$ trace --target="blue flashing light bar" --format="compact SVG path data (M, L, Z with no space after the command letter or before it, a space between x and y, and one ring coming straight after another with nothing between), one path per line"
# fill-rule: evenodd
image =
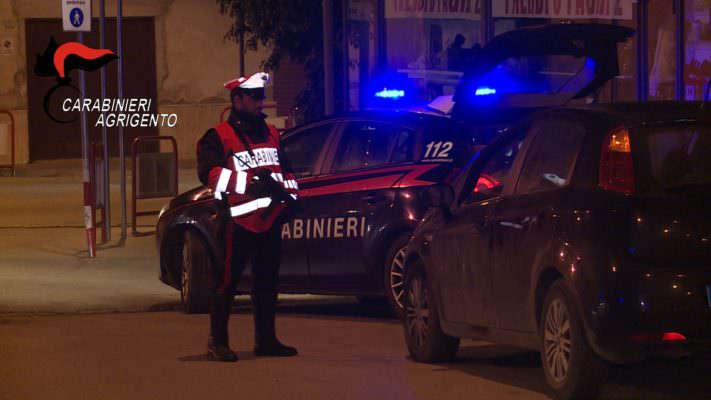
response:
M477 96L482 96L496 94L496 89L487 87L480 87L476 89L475 94Z
M375 95L376 97L392 99L396 100L405 96L405 90L389 89L386 86L383 90L376 92Z

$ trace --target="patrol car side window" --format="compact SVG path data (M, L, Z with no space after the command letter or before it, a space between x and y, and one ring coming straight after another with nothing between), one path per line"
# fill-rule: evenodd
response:
M560 188L568 184L577 155L581 146L585 130L582 126L574 122L558 120L545 122L534 139L532 146L523 165L516 189L516 193L527 193Z
M313 175L315 164L335 124L331 123L317 126L297 133L281 141L281 148L292 172L297 177L303 177Z
M408 162L413 160L413 153L416 134L414 130L404 127L398 128L398 133L394 135L395 141L390 163L395 164Z
M333 167L333 172L339 172L377 166L388 163L389 154L399 136L396 134L395 126L388 124L370 121L351 121L347 126L341 139L337 149Z
M490 156L481 169L481 171L476 178L477 180L471 192L468 196L465 202L468 203L476 202L499 196L503 191L507 175L522 147L525 139L525 134L521 133L501 147L496 152Z

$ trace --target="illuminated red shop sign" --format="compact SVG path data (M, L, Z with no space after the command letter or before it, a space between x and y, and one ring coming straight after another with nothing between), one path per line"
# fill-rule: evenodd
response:
M620 20L633 18L633 0L498 0L493 2L493 16L503 18L511 17L522 18L543 18L566 19L611 19Z
M457 19L480 20L481 0L388 0L386 3L386 18L415 18L438 19Z
M636 0L494 0L492 16L499 18L542 18L565 19L612 19L621 20L633 18L633 4ZM473 20L479 20L481 11L481 0L388 0L386 4L386 18L464 19Z

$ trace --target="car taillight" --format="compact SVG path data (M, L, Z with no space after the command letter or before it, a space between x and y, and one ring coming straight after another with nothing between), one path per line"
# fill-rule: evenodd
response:
M675 332L664 332L662 336L662 341L685 341L687 338L683 335L679 333Z
M637 334L627 337L627 341L638 344L647 343L670 342L686 341L687 339L683 334L675 332L665 332L661 333L645 333Z
M604 189L619 192L626 194L633 194L635 190L633 164L629 133L625 127L620 127L610 131L604 140L601 155L599 174L599 186Z

